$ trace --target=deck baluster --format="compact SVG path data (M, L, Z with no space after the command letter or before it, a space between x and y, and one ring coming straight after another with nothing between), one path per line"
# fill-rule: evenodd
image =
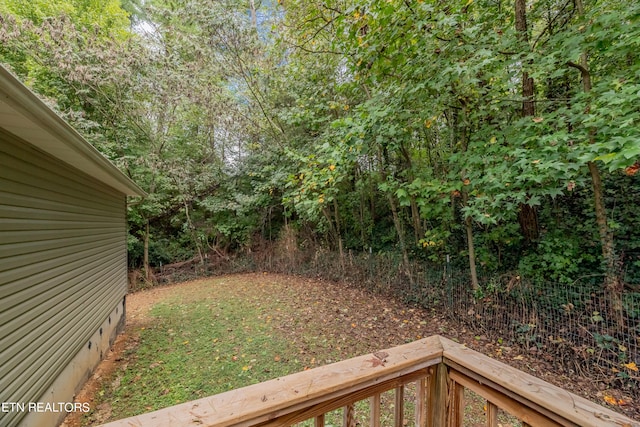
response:
M355 407L353 403L350 404L344 407L343 426L346 427L356 427L355 414Z
M428 427L428 405L430 392L429 387L429 380L426 378L420 378L416 383L416 392L415 415L415 423L416 427ZM429 411L431 409L429 406Z
M381 427L381 396L378 392L370 398L370 427Z
M464 416L464 387L454 381L449 381L450 387L450 400L448 403L449 409L448 422L450 427L459 427L463 426Z
M498 407L494 404L488 401L486 403L486 413L487 427L498 427L498 420L497 416L498 412Z
M395 395L394 418L394 427L404 427L404 390L405 390L404 386L400 386L395 389Z

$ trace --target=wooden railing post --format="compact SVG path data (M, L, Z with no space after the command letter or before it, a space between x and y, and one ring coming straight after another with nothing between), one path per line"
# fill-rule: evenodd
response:
M435 427L445 426L449 427L460 427L463 425L464 413L464 387L451 379L449 375L449 368L443 363L441 363L432 368L434 372L430 378L428 405L428 427Z
M447 367L443 362L433 367L436 373L432 376L431 374L429 395L428 410L429 427L437 427L446 426L447 412L448 378L448 372Z

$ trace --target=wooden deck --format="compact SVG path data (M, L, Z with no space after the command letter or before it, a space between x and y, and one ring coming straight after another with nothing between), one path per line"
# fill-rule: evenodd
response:
M344 427L355 427L355 411L366 411L367 423L373 427L387 426L462 427L465 414L465 388L486 399L484 424L489 427L497 427L499 409L508 413L522 426L547 426L640 427L640 423L442 337L434 336L419 341L309 370L273 380L110 423L106 427L126 427L139 426L168 427L205 426L212 427L235 426L289 426L304 422L306 426L324 426L329 413L336 410L342 410L341 422ZM381 412L383 394L392 413L383 422Z

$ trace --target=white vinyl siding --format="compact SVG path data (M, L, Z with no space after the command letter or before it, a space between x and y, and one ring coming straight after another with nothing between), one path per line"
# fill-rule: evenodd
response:
M0 130L0 402L37 402L42 394L96 331L126 294L127 287L126 232L126 204L125 195ZM0 412L0 425L16 426L24 414Z

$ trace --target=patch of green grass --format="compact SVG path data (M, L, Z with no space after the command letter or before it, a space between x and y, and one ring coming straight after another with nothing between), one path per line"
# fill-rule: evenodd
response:
M219 300L207 299L195 302L167 302L156 305L152 310L153 322L140 330L139 343L118 386L112 390L109 400L114 418L131 416L263 381L302 370L304 366L298 359L289 359L287 355L296 354L280 330L272 327L272 317L259 307L233 298L226 298ZM278 308L270 306L269 312Z

